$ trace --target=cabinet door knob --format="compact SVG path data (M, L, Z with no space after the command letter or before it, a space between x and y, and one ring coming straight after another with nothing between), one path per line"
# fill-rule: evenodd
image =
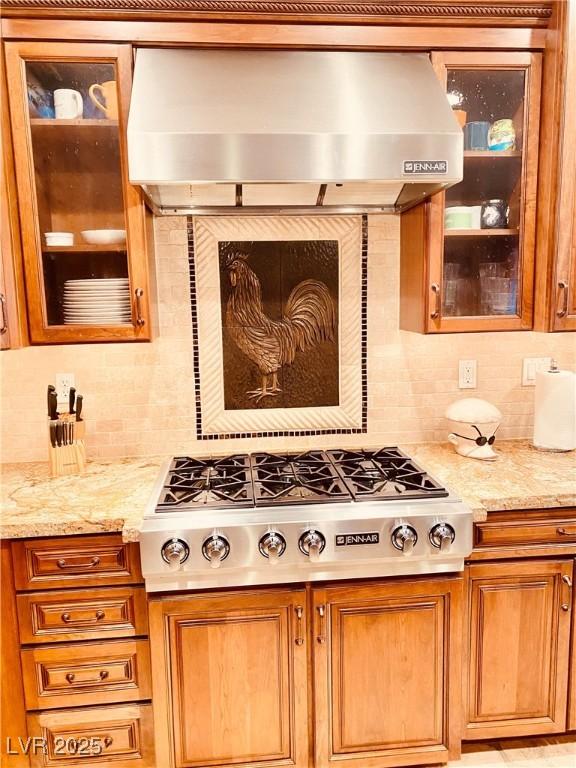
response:
M135 288L136 306L136 325L141 327L145 324L145 320L143 316L142 309L142 298L145 292L140 288Z
M560 291L559 299L562 298L562 303L561 307L557 311L557 317L565 317L568 313L569 286L568 281L564 280L558 281L558 287Z
M430 315L431 319L438 319L440 316L440 309L441 291L439 283L434 283L431 285L431 289L435 296L434 308Z

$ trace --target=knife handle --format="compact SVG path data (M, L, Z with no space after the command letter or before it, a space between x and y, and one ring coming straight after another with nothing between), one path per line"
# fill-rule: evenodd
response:
M51 420L55 420L58 418L57 407L57 395L55 391L51 391L49 394L49 414Z
M51 396L54 391L55 393L55 389L54 385L48 385L47 390L47 401L48 417L52 419L51 412Z
M76 420L78 421L82 421L81 416L83 404L83 395L79 394L76 398Z
M76 390L74 387L71 387L69 391L69 413L72 414L74 413L75 398Z

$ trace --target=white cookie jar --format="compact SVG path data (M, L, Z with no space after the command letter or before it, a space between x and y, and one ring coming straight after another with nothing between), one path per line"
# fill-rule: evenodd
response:
M497 431L502 419L502 414L494 405L485 400L478 398L464 398L453 403L446 409L445 416L448 421L449 432L448 439L455 447L456 452L463 456L483 460L494 460L498 458L498 454L493 449Z

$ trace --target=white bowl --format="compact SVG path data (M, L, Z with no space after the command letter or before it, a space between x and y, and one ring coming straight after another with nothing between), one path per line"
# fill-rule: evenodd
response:
M74 243L74 234L71 232L45 232L44 235L46 242L47 246L72 246Z
M87 230L81 231L82 238L87 244L104 245L124 243L126 240L126 230L122 229L98 229L96 230Z

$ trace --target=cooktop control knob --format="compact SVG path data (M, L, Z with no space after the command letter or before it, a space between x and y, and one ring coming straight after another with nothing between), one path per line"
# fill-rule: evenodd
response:
M164 561L174 570L178 569L189 557L189 548L187 544L184 540L177 538L172 538L164 543L161 550L161 555Z
M431 544L442 552L448 550L455 538L455 532L453 527L447 523L442 522L433 526L429 533L429 537Z
M268 558L269 564L273 566L276 564L286 549L286 541L282 534L277 531L271 530L259 539L259 550L264 557Z
M393 546L407 555L411 554L412 551L417 542L418 538L416 530L411 525L403 524L394 529L391 537Z
M211 569L220 567L221 562L227 558L230 552L230 544L226 537L221 534L214 533L211 536L204 540L202 547L202 554L209 561Z
M323 534L313 529L309 529L300 536L299 541L299 548L301 552L309 557L310 561L317 562L321 553L324 549L326 544L325 538Z

